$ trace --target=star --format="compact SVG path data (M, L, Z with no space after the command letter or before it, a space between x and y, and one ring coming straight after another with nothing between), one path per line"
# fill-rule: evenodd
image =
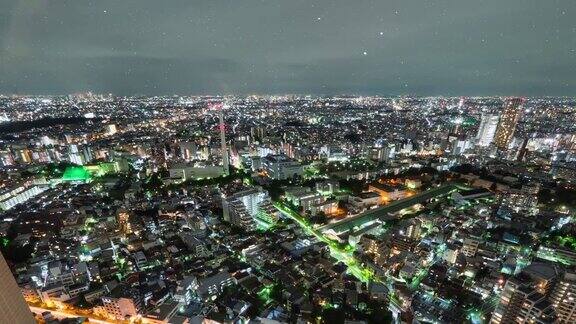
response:
M367 54L366 50L365 52L364 50L363 55L366 56Z

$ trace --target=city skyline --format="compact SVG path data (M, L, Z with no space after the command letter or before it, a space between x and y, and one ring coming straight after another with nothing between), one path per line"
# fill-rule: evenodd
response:
M158 96L124 97L89 93L60 96L0 96L0 249L5 259L3 296L22 295L37 321L53 324L86 319L98 323L138 321L147 324L207 321L222 323L252 322L337 324L423 322L452 323L573 322L576 317L576 129L575 98L537 98L499 97L473 98L266 96ZM20 313L28 317L26 306L20 301Z
M576 0L418 0L122 0L0 0L0 323L192 324L385 324L446 323L485 324L531 323L546 324L576 323L576 18Z

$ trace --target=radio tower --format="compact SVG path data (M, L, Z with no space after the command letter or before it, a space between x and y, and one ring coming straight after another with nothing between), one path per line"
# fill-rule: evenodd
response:
M223 107L224 105L225 104L221 103L217 105L217 109L219 109L219 123L220 135L222 155L223 165L223 172L224 176L228 176L229 174L229 159L227 146L226 142L225 131L225 126L223 112Z

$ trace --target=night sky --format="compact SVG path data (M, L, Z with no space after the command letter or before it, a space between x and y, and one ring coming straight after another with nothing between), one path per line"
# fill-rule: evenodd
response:
M124 95L143 94L268 94L291 93L307 94L452 95L576 95L576 0L371 0L93 0L0 0L0 93L41 94L63 94L86 91Z

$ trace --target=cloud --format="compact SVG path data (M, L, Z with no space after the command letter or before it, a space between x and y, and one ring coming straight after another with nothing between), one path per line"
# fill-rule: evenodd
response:
M529 95L569 95L576 84L576 21L576 2L569 0L538 1L534 0L434 1L357 1L329 0L257 1L208 0L159 2L154 0L90 1L0 0L0 93L39 93L62 94L88 90L121 94L288 93L313 93L322 94L355 93L369 94L466 95L514 94Z

